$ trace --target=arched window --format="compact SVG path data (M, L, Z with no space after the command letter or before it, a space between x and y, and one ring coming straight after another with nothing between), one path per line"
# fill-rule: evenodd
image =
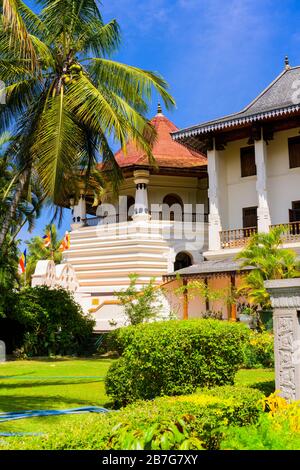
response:
M193 265L191 264L193 264L191 255L185 252L181 252L177 254L174 265L174 271L177 271L188 267Z
M134 213L135 199L133 196L127 196L127 219L128 221L132 220L132 217Z
M178 220L182 220L183 214L183 204L182 200L179 196L172 194L168 194L170 195L165 196L163 200L163 204L169 206L170 210L170 219L171 221Z

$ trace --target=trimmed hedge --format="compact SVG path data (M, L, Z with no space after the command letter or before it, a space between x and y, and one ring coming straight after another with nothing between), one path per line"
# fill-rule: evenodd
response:
M82 450L80 449L117 450L150 449L156 450L191 449L219 449L223 434L222 427L230 425L239 426L246 426L256 423L263 409L262 402L263 394L257 390L248 388L227 386L214 389L204 390L194 395L175 397L161 397L151 401L140 401L120 410L103 415L75 416L66 423L61 423L55 433L43 436L2 439L0 443L0 448L15 449Z
M113 364L109 370L106 379L106 390L117 406L126 404L139 399L152 399L158 396L168 395L172 396L193 393L197 387L209 387L233 384L235 375L243 360L243 349L249 337L249 331L245 325L214 320L191 320L189 321L171 321L158 323L144 324L134 327L123 328L114 333L111 340L122 357Z

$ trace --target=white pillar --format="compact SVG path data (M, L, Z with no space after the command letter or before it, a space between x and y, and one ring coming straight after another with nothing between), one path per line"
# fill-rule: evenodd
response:
M257 182L256 186L258 198L258 231L265 233L269 232L271 221L268 198L267 189L267 147L266 143L263 138L263 130L261 130L261 138L259 141L255 141L255 156L257 171Z
M138 170L134 172L134 181L136 186L135 205L133 220L138 220L149 221L150 219L148 204L148 192L149 176L149 172L145 170Z
M208 192L210 204L209 225L209 251L213 251L220 250L221 248L220 232L222 231L221 215L220 206L220 180L221 176L219 166L219 160L220 156L218 151L215 148L215 142L213 150L208 150L207 154L208 160L209 188Z
M288 400L300 400L300 301L300 279L285 279L281 280L266 281L265 286L271 297L271 301L273 309L274 337L275 368L276 384L276 390L280 391L280 396Z
M72 229L75 229L83 226L84 225L84 221L86 218L86 201L83 193L82 195L81 193L79 201L73 206L72 211Z

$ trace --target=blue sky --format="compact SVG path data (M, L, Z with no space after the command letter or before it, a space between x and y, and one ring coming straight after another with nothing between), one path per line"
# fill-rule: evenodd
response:
M238 111L259 94L283 69L285 55L289 56L291 65L300 65L300 0L143 0L102 0L102 12L106 21L116 17L120 24L123 38L121 49L115 58L126 63L159 72L169 82L171 92L177 101L177 108L168 116L181 128L233 112ZM37 221L33 235L41 234L44 226L49 220L49 212L46 208L41 219ZM62 235L70 226L70 214L67 210L60 231ZM24 240L33 236L23 229L20 237ZM155 113L157 99L154 99L149 117ZM26 2L31 5L35 2Z

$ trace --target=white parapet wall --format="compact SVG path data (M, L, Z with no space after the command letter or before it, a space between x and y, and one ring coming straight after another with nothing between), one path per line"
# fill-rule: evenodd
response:
M101 304L96 307L91 309L91 296L81 291L74 267L69 263L57 265L51 260L38 261L34 275L32 277L32 287L42 286L46 286L53 289L61 287L73 293L76 301L80 304L83 309L84 313L91 313L96 322L95 327L95 331L101 332L105 332L130 324L124 313L124 309L115 296L109 300L104 300ZM163 289L159 294L157 298L157 302L160 308L160 315L157 316L156 320L164 320L170 318L171 307L167 292Z
M57 265L51 260L43 260L38 262L35 271L32 277L32 287L44 285L50 288L61 287L66 289L71 292L76 293L79 287L79 284L77 278L76 273L72 265L68 263L64 264Z

